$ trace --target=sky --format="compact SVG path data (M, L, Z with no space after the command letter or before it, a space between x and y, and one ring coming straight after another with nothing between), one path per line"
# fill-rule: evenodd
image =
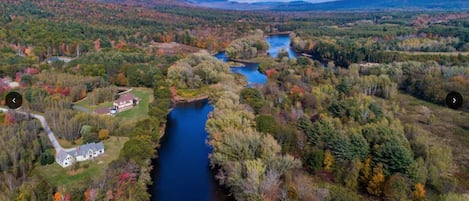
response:
M285 2L296 1L294 0L228 0L230 1L244 3L248 3L265 2ZM303 1L313 3L317 3L324 2L335 1L333 0L301 0Z

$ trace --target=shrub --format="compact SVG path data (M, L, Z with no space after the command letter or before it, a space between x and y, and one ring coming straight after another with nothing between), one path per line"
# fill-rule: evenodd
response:
M99 132L98 136L99 140L101 140L108 139L109 137L109 130L105 129L101 129Z
M331 188L330 195L328 198L328 201L359 201L361 200L359 196L358 195L343 188L341 187L335 186Z

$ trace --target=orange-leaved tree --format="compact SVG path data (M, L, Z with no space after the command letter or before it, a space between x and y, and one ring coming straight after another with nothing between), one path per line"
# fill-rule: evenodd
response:
M377 196L381 196L383 192L383 188L385 181L385 176L383 172L383 164L379 163L376 167L373 168L373 175L371 178L371 179L368 184L367 190L369 194Z

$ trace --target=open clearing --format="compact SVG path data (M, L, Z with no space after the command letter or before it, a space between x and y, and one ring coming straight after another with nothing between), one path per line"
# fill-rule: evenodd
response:
M398 115L403 124L411 124L416 125L424 129L430 133L442 143L451 147L454 161L459 168L455 173L460 185L465 189L469 188L469 112L465 112L463 111L450 109L446 107L427 102L406 94L399 93L397 100L401 109L405 111ZM419 111L422 106L427 107L436 118L431 124L427 124L424 116Z
M63 168L55 162L49 165L43 166L38 165L33 171L33 173L39 175L52 185L57 186L61 185L68 186L76 185L80 184L84 184L93 179L104 175L106 169L109 163L117 159L121 150L123 146L129 139L128 137L117 137L113 136L108 139L103 141L105 148L105 155L98 157L93 161L88 161L80 162L80 168L76 171L72 171L71 167ZM85 166L89 166L86 169Z

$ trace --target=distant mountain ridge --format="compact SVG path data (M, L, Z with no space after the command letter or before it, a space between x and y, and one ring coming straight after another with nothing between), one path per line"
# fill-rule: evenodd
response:
M234 10L264 10L287 11L330 11L353 10L469 10L469 0L453 0L449 1L435 0L380 0L376 1L364 0L341 0L329 2L317 3L311 3L302 1L282 2L269 2L245 3L231 2L227 0L180 0L178 1L194 5L204 7L227 9Z

